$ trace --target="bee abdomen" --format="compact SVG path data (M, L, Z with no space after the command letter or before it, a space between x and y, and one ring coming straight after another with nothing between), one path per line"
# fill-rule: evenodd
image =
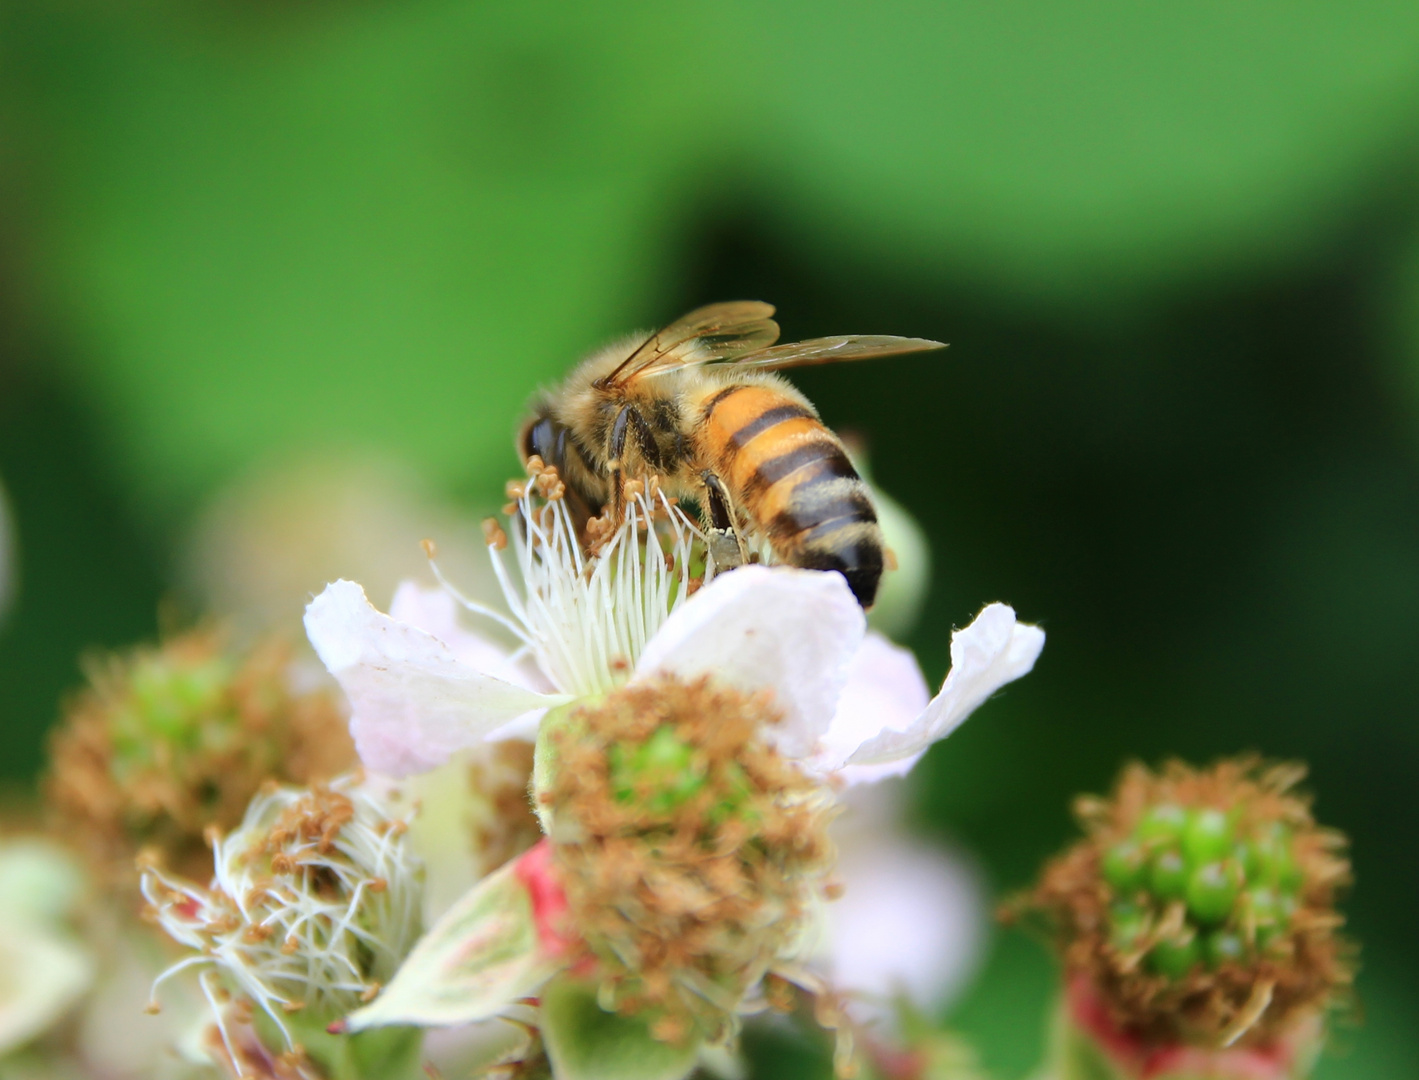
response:
M819 421L810 408L770 386L751 384L725 388L707 402L704 415L710 446L722 475L784 562L810 569L841 571L863 607L872 604L883 568L881 533L865 483L858 476L837 437Z

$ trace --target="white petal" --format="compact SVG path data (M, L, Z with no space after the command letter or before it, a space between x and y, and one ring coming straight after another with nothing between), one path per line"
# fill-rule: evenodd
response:
M389 614L391 618L423 630L445 644L456 659L470 667L537 692L551 693L556 690L530 657L515 662L510 650L495 638L466 628L459 620L460 605L449 591L440 587L426 587L411 579L399 584L390 606Z
M62 936L30 925L0 926L0 970L5 974L0 980L0 1057L57 1023L90 985L94 977L94 960L84 948Z
M843 765L862 743L884 730L904 730L919 716L929 701L930 692L914 654L875 632L869 632L854 657L831 724L811 762L818 772L839 772L850 783L871 781L908 772L916 756L882 765L850 766L844 770Z
M305 624L309 639L323 663L344 689L352 708L351 730L363 763L372 771L399 776L434 768L457 751L483 741L488 734L532 711L567 702L566 695L542 695L459 663L445 644L423 631L374 610L359 584L342 580L329 585L306 609Z
M772 735L781 751L790 757L806 757L829 726L852 660L865 633L865 617L842 576L838 573L752 565L722 574L672 614L642 652L635 674L637 680L660 672L688 679L706 673L744 691L772 690L785 719Z
M899 993L927 1015L937 1015L977 968L988 923L980 877L969 864L946 849L898 835L890 827L857 834L839 835L837 875L846 889L839 899L826 905L828 964L835 986L869 998L867 1005L886 1005Z
M1030 672L1043 646L1045 634L1037 627L1017 622L1013 608L997 603L988 605L967 628L954 632L951 647L952 667L937 695L914 721L900 729L888 728L866 741L848 758L849 765L877 765L906 759L921 753L932 743L946 737L999 688Z

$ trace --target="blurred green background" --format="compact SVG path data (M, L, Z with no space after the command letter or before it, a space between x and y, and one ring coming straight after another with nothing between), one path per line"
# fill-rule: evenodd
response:
M408 463L436 494L472 507L489 503L514 465L509 434L529 392L607 337L716 299L758 297L778 304L786 340L837 332L903 333L949 340L949 353L804 372L798 381L833 425L865 436L879 482L925 524L937 566L926 614L912 641L933 679L944 673L950 631L987 600L1006 599L1051 634L1038 670L927 759L914 786L919 824L969 844L1001 891L1019 886L1070 836L1068 797L1104 787L1127 756L1209 758L1247 748L1311 761L1320 817L1352 835L1359 882L1348 910L1366 949L1357 1022L1340 1027L1322 1077L1419 1076L1419 799L1419 7L1409 2L959 3L480 4L445 0L221 0L0 1L0 468L18 538L18 596L0 628L0 775L24 783L40 767L44 734L83 649L154 635L160 600L178 594L185 539L212 496L252 468L310 453L385 454ZM1034 942L997 934L986 971L953 1015L1000 1077L1021 1077L1038 1054L1052 970Z

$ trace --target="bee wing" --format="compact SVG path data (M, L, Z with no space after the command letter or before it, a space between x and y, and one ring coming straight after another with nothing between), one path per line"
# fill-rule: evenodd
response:
M750 353L761 352L778 340L779 328L772 318L774 306L759 301L737 301L710 305L699 308L651 335L606 378L606 385L624 384L637 377L717 361L731 360Z
M734 366L748 368L775 369L891 356L947 348L946 344L934 340L880 335L846 335L805 340L801 342L779 345L729 359Z

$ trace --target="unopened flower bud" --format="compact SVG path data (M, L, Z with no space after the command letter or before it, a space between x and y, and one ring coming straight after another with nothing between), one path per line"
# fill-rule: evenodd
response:
M1305 772L1299 765L1266 765L1242 758L1199 770L1174 761L1157 774L1137 764L1125 770L1111 799L1082 798L1076 810L1088 836L1048 865L1029 903L1049 916L1069 977L1068 1005L1076 1028L1091 1037L1119 1076L1156 1075L1197 1068L1207 1054L1207 1076L1301 1076L1324 1014L1351 979L1350 947L1335 933L1343 920L1334 908L1338 892L1350 881L1343 836L1315 825L1307 801L1292 791Z
M86 844L101 872L116 882L131 880L134 857L142 851L173 871L204 877L210 856L203 838L206 828L232 829L261 784L270 779L303 783L335 776L353 763L353 752L339 708L327 693L296 694L290 686L287 649L270 642L241 657L228 651L216 633L201 631L182 635L157 648L146 648L90 665L88 687L74 699L51 744L52 768L45 784L48 801L61 832Z

